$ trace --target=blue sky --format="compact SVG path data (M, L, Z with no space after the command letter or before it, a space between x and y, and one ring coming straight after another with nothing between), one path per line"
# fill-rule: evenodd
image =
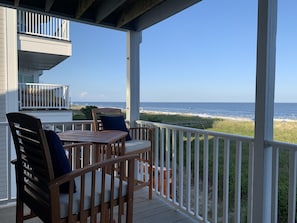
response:
M249 102L255 102L256 53L257 9L257 0L225 0L221 1L213 0L205 0L170 18L143 31L140 53L141 90L140 97L142 102ZM49 71L45 71L39 82L66 84L70 86L71 101L106 101L110 102L125 101L126 75L126 33L109 29L71 22L70 31L70 36L72 43L72 56L54 68ZM297 14L297 0L279 0L278 12L276 83L275 102L297 102Z

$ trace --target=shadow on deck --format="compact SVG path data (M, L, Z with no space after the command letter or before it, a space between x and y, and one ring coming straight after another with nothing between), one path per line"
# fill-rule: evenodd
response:
M170 206L155 195L153 193L153 199L148 201L147 197L148 191L145 189L134 192L134 213L133 222L138 223L156 223L160 222L165 223L191 223L195 222L194 220L182 213L178 210ZM15 222L15 206L7 206L1 207L0 205L0 215L1 223L11 223ZM37 218L26 221L26 223L38 223L42 222L40 219Z

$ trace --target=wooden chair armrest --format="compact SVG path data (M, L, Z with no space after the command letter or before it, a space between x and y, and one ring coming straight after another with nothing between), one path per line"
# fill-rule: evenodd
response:
M125 156L120 156L106 160L95 163L84 167L84 168L73 170L73 171L69 173L59 177L50 182L49 186L50 190L57 189L61 185L67 182L71 182L72 181L77 177L82 176L88 173L90 173L99 169L106 168L108 168L119 163L126 162L126 161L130 162L130 165L134 166L134 160L139 156L137 155L123 155ZM133 171L130 171L128 175L134 175L134 169L132 168Z

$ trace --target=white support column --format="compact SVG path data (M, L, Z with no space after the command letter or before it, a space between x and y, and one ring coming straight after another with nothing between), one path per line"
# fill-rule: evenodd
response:
M18 67L17 44L17 15L15 9L0 7L0 81L0 122L7 122L6 115L7 112L14 112L18 111ZM16 195L14 168L10 165L9 160L15 159L16 155L12 145L7 142L10 135L8 128L2 125L0 129L0 193L1 195L5 194L10 199ZM9 185L13 185L10 188Z
M252 210L252 222L271 222L271 202L272 180L272 149L265 144L265 140L273 139L273 127L274 105L275 72L276 37L277 23L277 0L258 0L258 26L257 49L256 87L255 129L255 133L254 170Z
M6 50L6 54L7 62L6 60L7 78L7 84L6 105L6 112L17 111L18 111L18 62L17 35L17 10L13 9L6 8L6 46L7 46Z
M140 49L140 45L142 38L141 32L128 31L127 34L127 64L126 99L126 118L129 122L131 127L135 126L135 121L139 119L140 95L140 58L139 54Z
M0 112L0 121L6 121L6 117L5 115L7 112L16 111L18 110L18 66L17 43L17 16L16 11L17 10L3 7L0 7L0 59L1 63L0 72L0 105L1 103Z

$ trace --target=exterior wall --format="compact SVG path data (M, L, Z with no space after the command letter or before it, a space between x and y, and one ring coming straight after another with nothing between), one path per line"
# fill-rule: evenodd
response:
M0 198L2 198L6 196L6 190L7 183L1 179L7 179L6 169L7 163L7 158L6 160L7 153L5 149L6 143L6 137L7 135L5 134L4 127L0 127ZM5 96L6 86L6 67L1 64L0 69L0 102L1 106L0 107L0 120L2 123L5 119L5 116L4 116L6 108L6 100ZM5 54L5 18L4 13L5 13L4 9L0 7L0 61L2 61L2 63L6 61Z
M39 83L39 78L42 74L43 72L42 70L38 70L30 69L19 67L18 74L18 82L21 83Z
M0 7L0 72L0 122L5 122L6 118L5 113L18 110L18 97L17 93L18 83L18 72L17 43L16 39L17 35L16 24L16 10ZM7 144L7 131L5 131L5 127L0 127L0 199L4 196L6 196L8 176L7 175L8 162L12 157L8 157Z
M2 63L0 67L0 103L1 105L5 105L6 103L5 97L6 87L6 66L2 66L5 64L6 60L6 47L5 43L6 39L5 32L5 26L6 22L5 17L5 12L4 8L0 7L0 61L2 61ZM6 108L5 106L0 106L0 121L4 121L5 120L4 116Z

